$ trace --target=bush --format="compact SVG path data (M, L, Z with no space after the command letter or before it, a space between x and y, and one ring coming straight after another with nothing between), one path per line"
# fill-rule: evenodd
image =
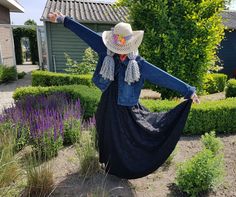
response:
M227 79L227 75L223 74L213 73L215 74L206 74L203 81L203 88L204 92L208 93L209 94L220 92L224 91L226 84Z
M226 88L226 97L236 97L236 79L232 79L228 80Z
M201 136L201 141L206 149L211 150L211 151L215 157L218 153L219 154L223 147L223 143L221 142L219 138L216 138L215 132L211 131L213 132L208 133L204 133L206 134Z
M215 133L211 131L210 135L206 133L203 137L202 135L201 141L204 146L203 150L184 163L181 163L178 167L176 181L177 186L183 191L193 196L197 196L201 192L207 191L217 186L221 183L223 179L225 174L224 167L224 157L221 151L223 146L221 141L215 137Z
M75 118L72 118L72 117L68 119L64 122L64 135L63 144L66 145L74 144L74 143L78 142L79 139L81 135L81 122L80 118L79 120Z
M229 99L214 101L209 101L203 102L198 105L193 104L190 111L184 130L184 134L202 134L206 132L209 132L213 130L217 132L217 133L221 133L236 132L236 98L227 98ZM171 109L176 106L180 102L176 101L160 100L159 101L153 100L142 100L141 103L151 111L155 112L166 111Z
M24 78L24 77L26 74L24 71L16 74L18 74L18 79L20 79Z
M92 75L88 74L89 75L77 75L69 74L57 73L46 71L36 71L32 72L32 86L54 86L69 85L78 84L82 85L93 86L92 80Z
M81 63L77 63L77 61L73 60L69 55L65 53L66 63L67 66L69 66L69 68L64 70L67 72L73 74L91 74L95 69L97 63L98 57L97 53L94 52L91 48L87 48L84 53L84 55Z
M82 85L71 85L67 86L61 86L41 87L25 87L17 88L13 95L14 100L18 100L28 95L34 95L32 96L41 95L49 95L53 93L59 92L68 94L73 100L77 100L79 97L81 104L82 108L84 111L82 112L84 118L92 117L96 110L100 97L101 93L100 90L94 87L90 87Z
M12 66L13 67L9 67L2 65L0 65L0 83L5 83L15 81L17 78L17 74L16 67Z
M176 183L179 188L183 191L191 195L192 196L198 196L199 192L207 191L217 185L217 183L221 182L223 173L222 169L223 167L222 161L222 157L221 155L217 156L214 156L212 152L208 149L204 149L204 150L195 155L194 157L179 166L177 173Z
M214 65L217 60L216 52L218 47L224 36L224 26L222 23L222 17L220 13L224 8L224 0L207 0L203 1L177 0L166 1L160 0L120 0L121 3L129 8L130 18L133 29L144 30L145 34L140 50L141 55L150 62L178 78L193 86L197 87L198 90L201 91L203 82L203 78L212 65ZM166 89L160 89L163 98L168 98L176 95L174 92Z

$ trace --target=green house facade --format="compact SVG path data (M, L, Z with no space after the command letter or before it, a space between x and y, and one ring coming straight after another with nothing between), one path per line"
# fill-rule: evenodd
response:
M86 48L88 48L88 45L72 32L66 28L61 24L52 23L48 21L47 16L49 12L59 11L64 15L72 17L84 25L92 29L98 33L101 33L105 30L109 30L116 24L121 21L126 21L127 11L126 7L120 7L118 8L109 3L94 2L88 1L79 0L75 1L67 0L48 0L45 7L41 20L44 21L46 37L47 59L47 64L48 70L55 72L63 72L67 68L66 61L64 53L68 54L75 60L79 62L82 60L82 57Z

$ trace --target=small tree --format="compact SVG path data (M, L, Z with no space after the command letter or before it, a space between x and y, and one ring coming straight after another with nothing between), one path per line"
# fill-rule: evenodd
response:
M70 68L64 70L66 71L66 72L74 74L87 74L92 73L95 69L98 58L97 54L90 48L87 48L84 53L81 64L71 58L67 53L65 53L66 63L66 65Z
M222 23L222 18L220 14L224 7L224 0L169 0L120 0L118 4L126 6L129 8L129 19L134 29L141 29L145 31L143 43L140 48L141 55L145 57L149 61L162 69L188 83L193 86L196 86L200 92L202 89L203 79L204 75L215 63L217 59L217 55L216 55L219 44L223 38L224 34L224 27ZM174 96L171 90L161 89L162 97L169 97Z
M24 25L26 25L37 26L37 24L34 20L28 19L29 20L25 21Z

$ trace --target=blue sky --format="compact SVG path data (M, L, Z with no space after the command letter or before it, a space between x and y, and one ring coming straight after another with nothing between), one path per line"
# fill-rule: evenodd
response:
M43 12L47 0L18 0L19 3L24 7L25 11L25 13L11 13L11 20L12 24L16 25L20 25L24 24L25 21L29 19L32 19L36 21L38 25L42 25L42 23L40 20L40 18ZM104 2L110 2L115 0L101 0ZM96 0L98 1L100 0Z
M25 13L11 13L11 20L14 25L20 25L24 24L25 21L29 19L32 19L36 21L38 25L42 25L42 23L40 20L40 18L41 16L46 3L46 0L33 0L35 1L29 0L18 0L25 10ZM231 0L231 8L232 10L236 10L236 0ZM101 0L109 2L113 1L115 0Z

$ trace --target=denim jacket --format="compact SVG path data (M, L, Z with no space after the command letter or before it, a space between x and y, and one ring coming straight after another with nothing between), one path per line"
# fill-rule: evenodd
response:
M136 60L139 66L140 72L140 80L134 83L129 84L124 81L126 67L129 61L128 56L123 62L119 60L119 58L117 54L114 55L115 65L115 72L118 76L118 104L125 106L132 106L137 105L140 94L142 88L145 80L160 86L174 90L182 94L185 99L189 99L196 90L196 88L189 85L148 62L140 56L137 57ZM64 22L64 26L69 29L73 32L89 45L94 51L98 53L99 59L92 79L95 85L103 92L107 89L111 82L109 79L105 79L99 74L103 61L107 54L107 49L102 40L102 37L95 32L81 24L75 21L69 17L65 17Z

